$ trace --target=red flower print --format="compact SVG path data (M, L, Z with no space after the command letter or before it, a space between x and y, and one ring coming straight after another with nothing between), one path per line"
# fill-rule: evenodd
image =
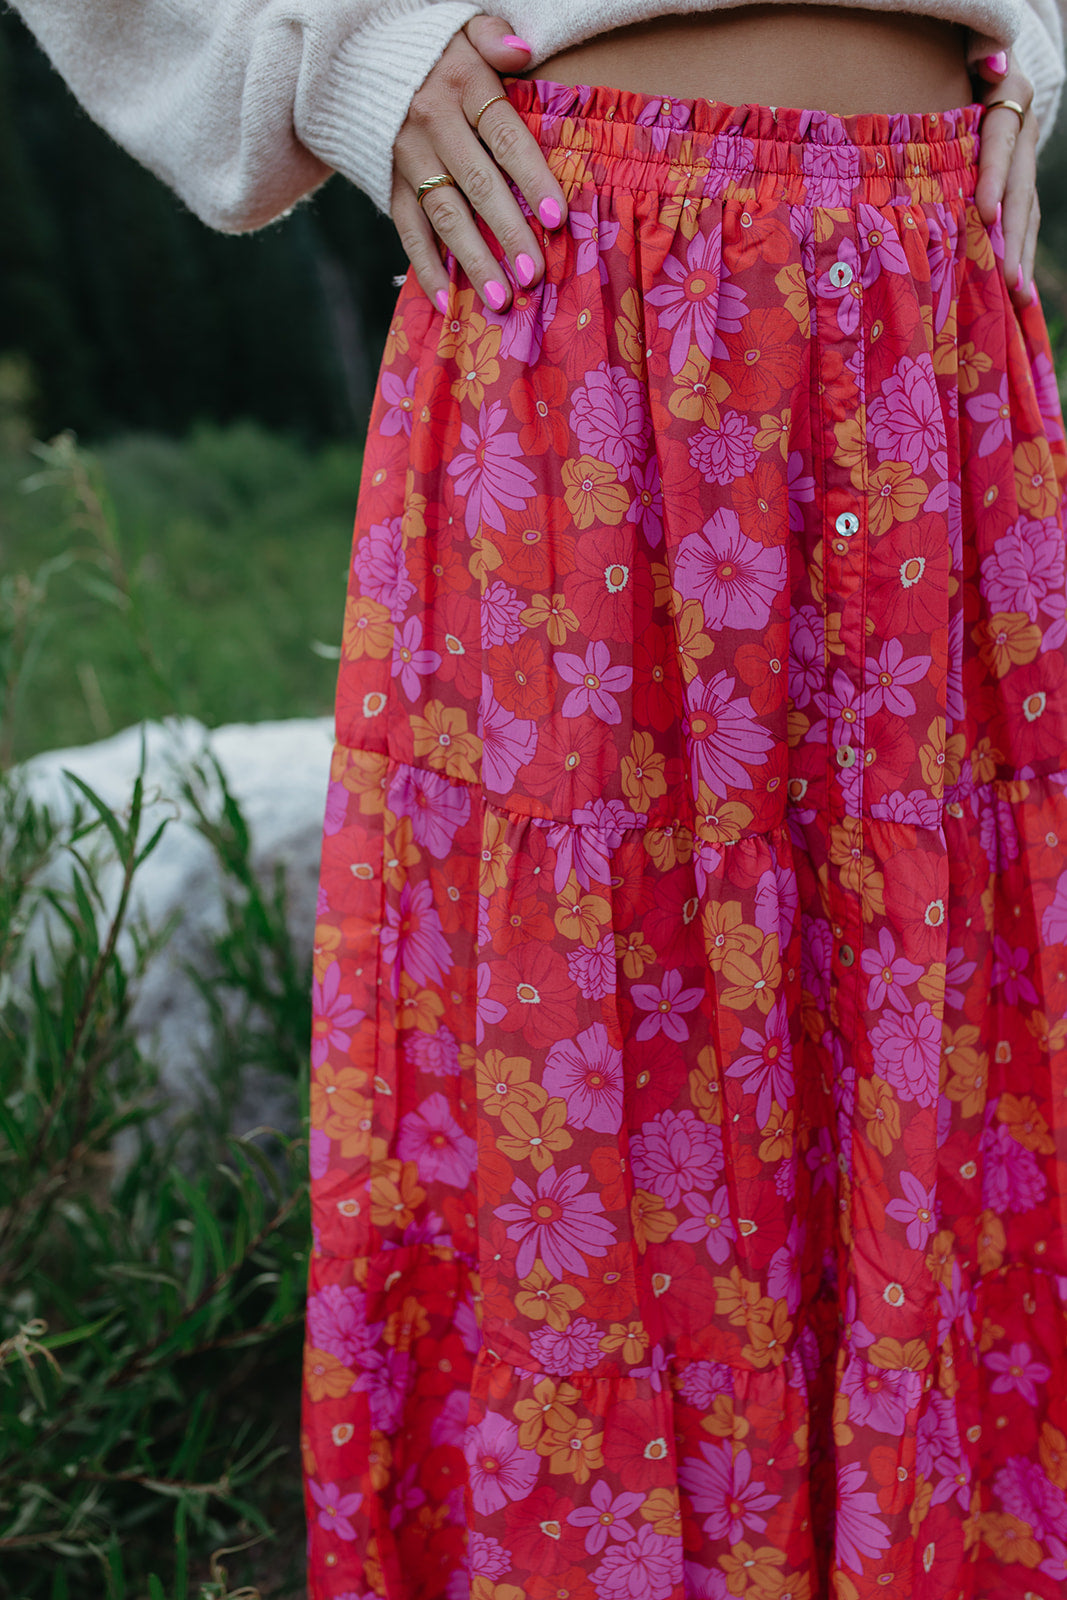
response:
M544 945L527 944L515 947L506 957L490 962L490 993L505 1009L498 1025L508 1034L521 1030L531 1045L541 1048L565 1036L575 1027L575 997L564 959L556 950Z
M488 663L496 697L500 704L517 717L525 719L535 716L545 703L550 691L551 678L543 648L539 642L528 633L511 643L500 644L489 654Z
M871 580L878 604L885 609L887 637L916 632L923 633L943 625L946 614L949 561L949 551L943 521L940 517L925 515L890 530L874 543L871 550Z
M525 456L538 455L550 450L557 457L567 450L568 434L566 416L563 407L568 394L568 384L563 372L556 367L542 363L524 371L513 384L509 394L510 407L521 426L519 436L520 448Z
M887 912L908 960L922 962L942 958L946 943L948 876L947 862L943 854L920 850L910 850L904 858L894 855L884 861L884 893ZM883 825L871 824L872 840L883 836Z
M740 409L750 411L765 410L777 401L782 392L795 382L805 350L806 342L793 316L786 310L775 308L756 308L746 316L740 330L725 339L731 362L732 402Z
M576 544L570 520L562 521L557 500L545 495L538 495L526 503L520 516L501 531L492 533L492 547L500 559L500 569L508 574L509 584L528 591L553 592L562 587L563 579L574 570Z

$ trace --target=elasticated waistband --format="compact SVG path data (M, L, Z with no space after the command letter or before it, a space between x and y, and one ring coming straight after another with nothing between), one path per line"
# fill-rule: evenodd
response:
M749 186L795 203L848 207L857 203L938 203L970 197L976 184L980 104L929 114L873 114L842 117L823 111L729 104L703 99L670 99L600 86L567 86L540 79L506 79L508 97L530 127L566 190L585 186L706 195Z

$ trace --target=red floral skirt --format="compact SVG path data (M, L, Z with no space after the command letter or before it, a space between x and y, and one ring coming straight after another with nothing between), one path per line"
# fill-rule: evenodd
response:
M545 239L546 280L493 316L456 270L443 319L408 276L388 339L367 446L347 604L317 932L311 1152L315 1227L309 1294L305 1425L312 1600L957 1600L1063 1596L1067 1576L1067 588L1062 512L1065 442L1041 308L1016 313L1004 285L1000 229L983 227L974 204L978 111L850 118L516 81L507 88L570 198L566 227Z

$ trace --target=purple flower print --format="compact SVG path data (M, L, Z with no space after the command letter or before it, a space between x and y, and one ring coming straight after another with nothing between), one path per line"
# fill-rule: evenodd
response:
M903 1432L908 1412L918 1404L922 1390L922 1377L915 1372L890 1370L869 1365L862 1357L854 1356L847 1363L841 1379L841 1391L849 1400L848 1420L852 1425L871 1427L890 1437L899 1437Z
M706 1123L690 1109L679 1111L666 1110L642 1125L640 1131L631 1136L629 1152L632 1172L637 1185L660 1197L669 1208L675 1206L683 1194L695 1189L705 1189L715 1182L723 1168L722 1132L717 1125Z
M801 452L794 451L789 454L787 465L787 474L789 497L789 527L794 532L802 532L804 528L803 505L814 501L815 491L814 476L803 472L804 458Z
M946 1005L960 1007L964 1005L968 985L977 967L977 962L965 960L963 950L958 946L948 950L946 963L945 994Z
M838 1501L835 1524L835 1554L841 1565L856 1573L862 1572L863 1557L874 1558L883 1553L891 1544L891 1536L879 1514L876 1494L862 1489L867 1474L858 1462L844 1464L838 1471Z
M547 824L547 836L556 854L554 885L557 894L562 892L573 869L580 887L587 889L595 882L606 886L611 878L611 853L622 841L624 828L644 825L645 817L627 812L623 802L597 800L592 806L575 809L572 823Z
M630 990L636 1007L650 1013L640 1024L634 1036L639 1040L646 1040L662 1032L667 1037L679 1043L690 1038L690 1029L683 1019L683 1014L695 1010L704 999L704 987L683 988L683 980L680 970L673 968L665 972L660 985L634 984Z
M500 704L495 695L493 680L483 673L477 730L482 742L482 778L488 790L508 794L513 787L516 773L534 757L537 743L537 722L519 718Z
M691 760L695 769L692 779L694 790L702 779L716 795L724 795L731 785L747 792L752 786L751 767L764 765L775 742L771 734L760 724L748 698L735 692L735 679L724 671L707 680L696 678L686 688L682 727Z
M794 1314L799 1307L801 1298L801 1274L800 1259L805 1230L798 1216L794 1214L786 1242L771 1257L767 1271L767 1293L776 1299L785 1298L790 1314ZM780 1170L786 1170L795 1175L797 1162L792 1158L780 1162Z
M612 666L610 648L604 640L593 640L588 643L584 659L573 653L556 651L551 660L560 678L577 686L564 699L560 712L564 718L579 717L589 710L601 721L612 725L621 723L622 714L616 700L612 697L623 693L630 688L633 677L633 668L624 665Z
M689 356L689 349L694 343L706 358L728 355L720 334L740 331L746 306L745 292L727 282L719 284L721 260L721 228L717 227L706 233L699 231L689 244L684 264L671 254L665 258L660 269L663 280L645 294L645 303L657 309L659 328L673 331L669 362L672 373L679 373Z
M829 923L821 917L805 917L802 922L801 967L801 980L804 988L810 992L817 1008L824 1009L828 1005L830 988L829 974L831 969L833 939Z
M480 1045L484 1041L486 1027L496 1027L507 1015L506 1005L490 996L493 977L491 964L485 961L479 961L477 969L477 981L478 989L476 1005L476 1043Z
M735 1379L734 1370L726 1364L707 1361L692 1361L681 1366L682 1377L679 1390L686 1404L700 1410L710 1410L714 1400L718 1395L732 1393Z
M396 816L410 818L413 838L418 845L437 860L445 858L452 850L457 832L470 818L471 803L467 784L452 782L443 774L405 763L396 766L388 787L388 805Z
M847 143L844 129L839 118L820 111L811 113L811 124L821 124L819 138L805 141L801 147L802 168L805 176L808 205L802 209L809 216L811 207L846 207L851 205L860 172L861 153L858 147Z
M567 958L568 974L585 999L599 1000L613 992L616 972L616 958L613 933L608 932L591 950L581 947L568 953Z
M682 536L675 554L674 584L684 599L696 598L702 604L706 628L764 629L767 625L775 599L780 595L786 574L786 552L784 546L765 546L743 534L736 512L722 507L704 525L703 530Z
M775 855L771 866L762 874L756 887L754 898L754 923L766 935L777 934L782 950L787 948L795 925L799 906L799 890L796 875L792 867Z
M906 653L899 639L889 639L883 643L877 657L868 657L865 665L867 708L872 713L885 709L900 717L910 717L915 714L916 704L913 696L905 686L922 680L931 666L930 655Z
M887 1215L907 1226L906 1238L909 1249L918 1251L925 1247L936 1226L935 1213L936 1187L927 1190L910 1171L902 1170L899 1181L904 1197L891 1200L885 1207Z
M501 401L484 402L480 408L477 429L467 422L461 423L460 440L464 448L455 454L447 465L447 473L455 479L458 491L466 497L465 525L468 536L473 539L481 522L502 532L505 527L503 508L519 511L535 493L536 481L533 473L523 460L517 432L502 431L509 414Z
M861 724L863 702L862 691L844 670L835 669L829 691L820 691L815 697L815 702L833 728L831 737L834 744L848 742L858 731Z
M730 1591L726 1576L720 1568L710 1570L687 1560L684 1564L685 1590L686 1600L731 1600Z
M462 1447L463 1438L468 1422L470 1403L470 1394L458 1389L451 1394L443 1397L438 1402L439 1408L431 1425L430 1438L433 1445L449 1444Z
M501 328L501 339L499 354L502 360L513 360L525 365L535 365L540 356L545 333L554 319L558 306L558 288L543 278L535 288L517 288L513 296L512 303L505 313L495 313L485 308L481 313L487 322Z
M878 949L866 948L861 953L861 968L870 978L867 993L867 1006L875 1011L887 1003L900 1010L911 1010L911 1002L904 992L906 986L921 978L924 968L920 965L909 961L900 954L892 933L888 928L883 927L878 930Z
M1012 1343L1008 1353L993 1351L987 1352L983 1358L986 1365L998 1375L990 1384L991 1393L1017 1392L1029 1406L1035 1407L1039 1404L1038 1385L1046 1382L1051 1375L1051 1368L1036 1358L1027 1342Z
M583 1545L589 1554L597 1554L603 1549L609 1537L616 1541L634 1539L637 1531L635 1524L629 1521L630 1514L638 1509L644 1498L643 1493L629 1492L615 1494L607 1483L599 1480L590 1487L588 1505L575 1507L567 1516L566 1520L569 1525L588 1529Z
M1050 1554L1040 1565L1039 1570L1060 1585L1067 1585L1067 1544L1053 1536L1048 1535L1045 1542Z
M484 588L481 601L481 639L483 650L497 645L511 643L523 636L526 627L518 620L527 603L513 588L498 579L492 581Z
M611 1546L591 1576L597 1600L666 1600L674 1593L682 1575L682 1544L680 1538L657 1533L647 1521L640 1526L635 1537L624 1544Z
M347 816L348 792L340 782L331 779L328 785L324 822L324 833L328 836L333 836L343 827Z
M669 1375L671 1364L671 1357L661 1344L655 1344L650 1348L648 1364L630 1368L630 1375L635 1378L647 1379L651 1390L656 1393L663 1392L664 1378Z
M981 1149L983 1158L982 1179L983 1206L999 1214L1009 1211L1016 1214L1032 1209L1044 1200L1047 1189L1047 1181L1034 1154L1013 1138L1008 1126L997 1124L986 1129L982 1136Z
M366 1297L363 1291L354 1287L343 1288L338 1285L328 1285L309 1297L307 1305L307 1323L309 1342L314 1348L336 1356L345 1366L354 1368L362 1364L373 1341L366 1320Z
M394 372L383 370L380 385L381 395L387 406L378 424L381 433L391 437L402 431L410 438L412 430L412 420L414 408L413 394L418 375L417 368L412 367L406 383Z
M419 985L441 981L451 964L449 945L433 902L433 889L428 881L415 882L406 877L399 895L399 903L388 902L385 909L385 920L379 936L383 960L392 967L392 993L398 993L401 970Z
M467 1564L470 1575L496 1579L502 1577L511 1566L511 1557L499 1540L486 1534L480 1529L468 1529L467 1542Z
M793 1054L785 999L780 997L767 1017L764 1030L759 1032L749 1027L743 1029L741 1037L742 1052L726 1068L727 1075L744 1080L742 1086L744 1093L756 1095L756 1126L762 1128L770 1115L773 1100L786 1107L794 1087Z
M312 1128L309 1134L309 1171L311 1178L318 1179L324 1176L329 1169L331 1140L321 1128Z
M510 1502L524 1499L531 1491L539 1474L539 1458L536 1452L522 1448L518 1441L518 1428L514 1422L496 1413L489 1413L477 1424L467 1429L463 1448L469 1471L469 1486L475 1510L483 1516L500 1511Z
M937 1104L942 1032L941 1023L927 1003L922 1002L912 1011L886 1011L870 1033L874 1070L905 1100L913 1100L923 1108Z
M631 473L631 480L634 496L629 512L629 518L651 549L658 549L663 537L663 505L662 486L658 462L653 454L644 461L635 461Z
M927 829L936 830L940 825L943 801L925 789L914 789L906 795L899 790L888 793L871 807L872 815L887 820Z
M911 272L903 246L895 230L888 224L883 210L862 202L858 206L858 228L861 252L867 255L861 278L864 287L869 287L882 272L906 276Z
M403 552L400 518L390 518L387 523L372 525L361 537L357 556L360 593L386 607L393 622L402 621L408 604L415 592L415 586L408 574Z
M1055 944L1067 941L1067 871L1063 871L1057 880L1052 899L1042 914L1041 926L1043 942L1047 944Z
M1013 1008L1023 1002L1036 1005L1039 1000L1037 990L1025 973L1030 963L1030 953L1025 946L1012 947L1002 935L994 933L993 940L994 958L990 981L993 986L1001 985L1005 999Z
M413 616L407 618L394 632L391 674L399 678L401 691L411 700L418 700L422 691L419 677L434 673L441 665L441 656L437 651L421 649L423 638L423 625L420 618Z
M576 1037L553 1045L547 1055L541 1083L549 1095L563 1097L567 1107L567 1126L573 1128L591 1128L604 1133L617 1133L622 1125L623 1092L622 1051L611 1045L604 1024L597 1022Z
M767 1528L767 1518L761 1514L776 1505L777 1495L764 1493L765 1484L751 1482L752 1458L749 1450L743 1447L734 1457L731 1442L727 1440L719 1444L700 1442L701 1457L684 1457L679 1466L679 1484L690 1498L694 1512L702 1519L702 1527L709 1537L736 1543L745 1536L746 1528L761 1533Z
M603 1215L603 1202L597 1193L580 1193L591 1174L577 1166L562 1170L548 1168L538 1176L536 1194L522 1178L516 1177L512 1187L518 1201L497 1206L493 1214L509 1225L506 1236L521 1243L516 1259L516 1271L520 1279L529 1273L539 1257L552 1277L561 1278L566 1274L586 1275L586 1256L603 1256L615 1239L615 1229Z
M369 1351L367 1365L357 1373L354 1389L367 1395L369 1416L372 1428L389 1433L399 1426L407 1395L410 1391L414 1363L410 1353L390 1347L379 1358L377 1346ZM380 1325L371 1325L375 1340L380 1340Z
M676 1240L693 1244L703 1244L714 1262L721 1264L725 1262L737 1237L736 1227L729 1215L729 1187L723 1183L710 1197L702 1194L687 1193L681 1203L689 1214L674 1230L672 1236Z
M1003 374L996 394L979 393L968 398L965 403L967 414L977 425L977 455L983 459L993 453L998 447L1011 445L1011 408L1007 374Z
M332 1048L346 1053L350 1042L349 1030L358 1026L367 1014L351 1006L351 996L340 993L340 965L336 961L328 968L322 983L312 981L312 1008L314 1023L311 1051L312 1067L322 1066Z
M1036 1538L1043 1541L1051 1534L1067 1539L1067 1500L1062 1489L1051 1482L1039 1464L1024 1457L1013 1457L994 1475L993 1488L1000 1499L1005 1511L1030 1525Z
M570 425L581 446L582 452L614 466L621 478L626 478L635 464L647 458L651 423L642 385L623 367L609 367L604 361L596 370L585 374L585 381L573 390Z
M850 240L844 237L837 245L837 261L818 278L816 292L820 299L837 302L837 322L842 334L849 338L856 334L860 320L860 304L859 291L860 267L858 253ZM836 270L839 263L843 263L850 268L852 275L847 282L842 282Z
M1032 358L1031 369L1034 380L1036 396L1046 436L1050 444L1064 438L1064 425L1061 412L1057 375L1050 359L1044 352L1039 352Z
M609 282L604 256L616 243L621 226L619 222L600 219L595 199L594 210L589 212L569 211L567 222L568 229L576 245L576 251L573 271L575 276L580 276L596 267L602 283Z
M311 1498L319 1509L317 1520L319 1526L343 1540L350 1541L357 1537L356 1530L349 1519L358 1511L363 1499L362 1493L357 1492L343 1494L337 1484L330 1482L320 1484L312 1479L308 1479L308 1490Z
M925 472L933 457L936 469L943 472L946 441L945 423L932 365L928 356L917 360L904 356L882 384L880 394L871 402L868 412L869 436L881 461L907 462L917 475Z
M565 1329L543 1328L532 1334L530 1340L531 1352L541 1371L555 1375L563 1375L588 1369L600 1360L600 1329L589 1318L575 1318Z
M796 707L805 707L822 685L825 671L824 630L822 615L813 605L802 605L795 610L790 622L789 659L789 690Z
M439 1182L462 1190L476 1165L476 1142L464 1132L451 1113L448 1100L442 1092L436 1092L422 1099L417 1108L400 1117L396 1151L402 1161L414 1160L420 1180L428 1184Z
M1039 520L1022 516L996 540L992 551L983 556L979 576L980 590L993 612L1024 613L1035 622L1050 592L1063 587L1064 541L1059 518Z
M757 454L754 445L756 427L746 422L742 414L732 411L723 411L718 429L703 426L691 436L688 450L690 462L706 480L724 486L741 476L754 470L757 463Z

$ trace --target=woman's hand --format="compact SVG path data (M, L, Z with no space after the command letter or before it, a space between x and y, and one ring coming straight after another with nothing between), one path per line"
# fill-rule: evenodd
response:
M990 85L979 97L984 103L1007 99L1017 102L1026 114L1023 120L1009 107L993 106L982 118L979 175L975 198L981 218L988 225L994 221L1000 206L1005 249L1003 266L1006 280L1018 304L1028 305L1034 297L1033 277L1040 212L1036 188L1037 121L1032 110L1033 86L1014 66L1009 55L991 40L979 37L972 40L968 55L971 77Z
M542 278L544 263L537 239L506 181L512 178L535 216L549 229L559 226L566 212L566 200L531 132L505 99L487 107L475 133L473 125L483 105L504 91L497 72L519 72L528 64L530 51L501 18L476 16L454 37L415 95L395 145L391 215L420 284L442 312L447 308L449 279L442 263L437 240L446 245L490 309L501 311L512 298L509 280L479 230L472 212L480 215L502 247L515 282L528 287ZM415 192L422 181L445 172L457 183L428 191L420 208Z

